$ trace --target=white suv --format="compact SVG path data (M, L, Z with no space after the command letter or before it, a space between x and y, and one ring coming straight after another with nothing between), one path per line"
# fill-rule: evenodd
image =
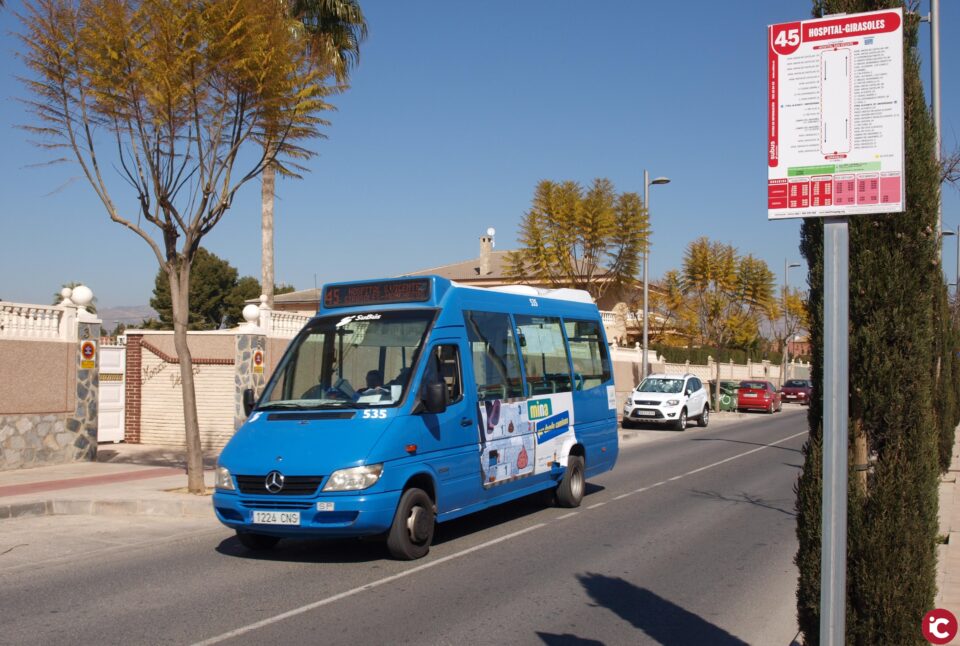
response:
M668 374L651 374L646 378L630 393L623 409L622 426L627 428L636 423L672 424L678 431L686 428L688 418L696 418L700 427L706 427L709 420L709 400L707 390L699 378L691 374L674 375Z

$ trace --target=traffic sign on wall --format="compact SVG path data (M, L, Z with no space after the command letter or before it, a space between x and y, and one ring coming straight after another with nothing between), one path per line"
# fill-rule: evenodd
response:
M903 9L894 9L768 26L768 219L807 217L830 217L903 211L904 200Z

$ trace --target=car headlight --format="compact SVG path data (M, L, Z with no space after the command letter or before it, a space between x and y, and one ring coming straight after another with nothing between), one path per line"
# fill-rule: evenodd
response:
M368 488L373 485L378 481L383 469L383 464L374 464L335 471L330 477L326 485L324 486L323 491L345 491L362 490Z
M227 468L218 465L215 472L215 486L217 489L230 490L236 490L230 473Z
M667 406L675 406L679 405L680 401L677 399L672 399L665 402Z

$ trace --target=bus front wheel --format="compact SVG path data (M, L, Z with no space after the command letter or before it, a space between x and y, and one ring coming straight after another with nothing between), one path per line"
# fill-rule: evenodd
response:
M556 498L559 506L567 508L579 507L583 497L585 488L584 461L583 456L571 455L568 456L567 467L561 481L556 490Z
M387 539L387 547L390 555L399 560L413 560L423 557L428 553L433 538L436 518L433 502L427 493L417 488L409 488L401 496Z

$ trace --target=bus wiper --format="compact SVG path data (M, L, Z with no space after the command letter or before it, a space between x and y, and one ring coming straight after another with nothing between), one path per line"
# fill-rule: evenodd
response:
M257 410L285 409L302 410L315 407L305 404L287 401L279 401L277 402L267 403L257 408Z

